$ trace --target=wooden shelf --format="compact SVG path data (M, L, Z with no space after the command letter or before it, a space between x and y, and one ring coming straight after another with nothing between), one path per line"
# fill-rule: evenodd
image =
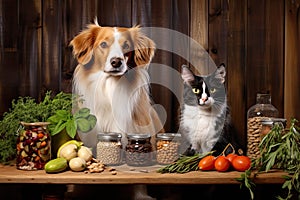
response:
M155 172L160 166L153 166L149 168L133 168L126 166L121 166L115 167L118 174L113 175L107 170L101 173L90 173L66 171L61 173L53 174L47 174L44 170L30 171L19 170L14 166L0 166L0 183L29 183L52 184L240 184L235 179L240 177L241 172L232 171L223 173L214 171L205 172L201 171L196 171L183 174L162 174ZM263 173L258 175L255 180L255 183L260 184L282 184L285 180L281 177L287 174L281 171L272 171L274 172Z

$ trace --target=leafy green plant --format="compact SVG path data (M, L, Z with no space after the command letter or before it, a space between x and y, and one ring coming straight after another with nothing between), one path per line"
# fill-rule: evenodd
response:
M66 129L67 134L72 138L74 138L78 130L82 132L88 132L92 130L95 126L97 121L96 117L94 115L90 114L90 109L86 108L82 108L78 110L73 114L71 111L65 110L57 110L55 114L49 117L47 121L51 122L50 123L48 127L51 134L53 136L59 133L64 129Z
M266 173L275 168L280 169L286 171L289 175L282 177L286 180L282 186L282 189L286 189L287 193L286 197L277 196L278 199L283 199L287 200L292 198L295 193L300 197L300 183L299 179L300 173L300 129L297 124L298 120L292 118L291 124L288 130L285 130L283 126L279 124L275 124L271 131L263 138L259 145L260 149L260 155L257 159L253 160L251 168L241 175L241 177L236 179L241 182L241 186L244 186L248 188L252 199L254 198L254 192L253 194L255 183L254 185L255 176L259 173ZM255 174L251 177L251 173Z

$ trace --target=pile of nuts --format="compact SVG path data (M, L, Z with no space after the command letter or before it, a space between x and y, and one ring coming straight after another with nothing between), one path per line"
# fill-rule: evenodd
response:
M259 144L261 141L261 134L260 134L262 127L261 120L265 118L266 117L251 117L253 118L249 118L247 122L247 156L249 156L251 158L257 158L260 154L259 148Z
M91 159L91 160L87 162L87 166L85 172L86 173L100 173L105 171L106 167L102 162L94 158ZM116 175L117 173L115 169L113 168L108 168L108 171L111 172L112 175Z
M120 142L106 141L99 141L97 144L97 159L107 165L116 165L121 163L122 159L122 146Z
M178 157L178 151L179 143L175 141L164 140L160 140L156 142L157 146L157 151L156 158L158 163L161 164L169 164L175 161Z

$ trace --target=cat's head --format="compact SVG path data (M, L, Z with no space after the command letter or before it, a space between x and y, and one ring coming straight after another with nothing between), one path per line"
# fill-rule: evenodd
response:
M226 72L224 64L221 64L212 74L205 76L196 75L192 72L190 68L185 65L182 66L181 76L183 80L184 84L184 103L188 105L192 105L193 106L198 105L204 108L210 108L214 106L217 108L225 104L226 102L226 96L224 86Z

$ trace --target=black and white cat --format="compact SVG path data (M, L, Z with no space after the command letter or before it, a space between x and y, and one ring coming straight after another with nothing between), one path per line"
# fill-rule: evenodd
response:
M224 84L225 80L226 72L224 64L221 64L213 73L207 76L203 76L195 75L188 66L183 65L181 75L184 83L183 94L183 105L181 109L179 133L181 133L185 141L185 147L189 147L185 154L204 153L214 150L216 154L222 152L226 145L230 142L235 148L239 148L238 143L232 134L233 132L230 122L230 115L227 103L226 93Z

